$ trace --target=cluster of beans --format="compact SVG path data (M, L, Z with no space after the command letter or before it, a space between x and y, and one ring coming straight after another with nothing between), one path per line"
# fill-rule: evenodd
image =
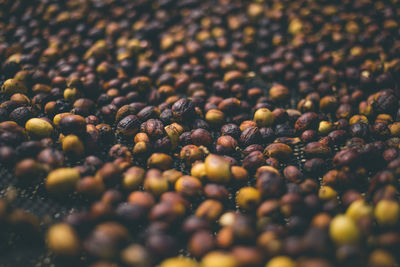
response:
M77 194L90 201L88 210L74 213L51 225L44 235L48 249L56 258L80 260L83 256L89 266L195 266L211 267L264 266L268 267L395 266L400 262L400 208L398 196L400 172L400 26L400 0L287 1L191 0L98 0L42 1L0 0L0 57L1 61L0 158L3 166L9 167L21 187L43 182L49 198L65 201ZM0 202L0 223L10 223L16 214ZM25 214L22 220L32 232L38 223L34 216Z

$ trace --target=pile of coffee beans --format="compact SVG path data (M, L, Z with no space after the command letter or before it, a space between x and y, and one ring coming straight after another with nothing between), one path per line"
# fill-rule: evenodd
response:
M0 200L0 234L8 229L42 240L53 257L62 261L87 266L235 267L246 266L284 267L322 267L345 266L390 267L400 263L400 206L399 198L400 150L400 0L394 0L275 0L267 1L213 0L82 0L54 1L2 0L0 4L0 160L2 168L12 172L18 188L44 187L47 198L63 203L79 195L83 208L65 217L45 221L42 217L14 207L12 201Z

